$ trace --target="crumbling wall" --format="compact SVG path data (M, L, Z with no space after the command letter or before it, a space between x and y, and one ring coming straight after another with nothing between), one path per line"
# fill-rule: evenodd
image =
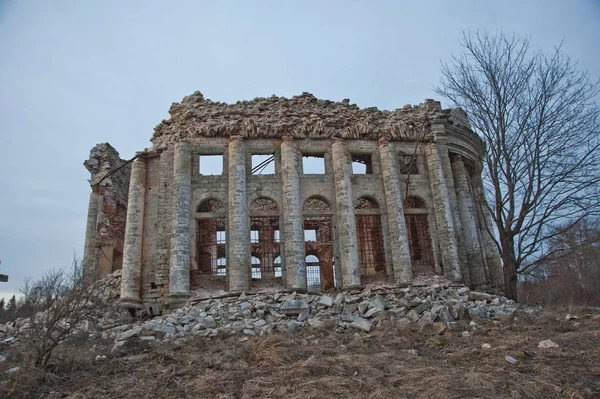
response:
M450 110L442 111L440 102L428 99L422 104L416 106L408 105L393 111L380 110L375 107L361 109L347 99L340 102L318 99L308 92L291 98L278 97L274 95L268 98L256 98L251 101L238 101L234 105L205 99L201 92L197 92L185 97L181 103L173 103L169 111L171 117L167 120L163 120L155 129L151 140L158 149L183 139L187 140L197 137L222 137L239 136L243 138L280 138L284 137L320 139L334 138L375 140L383 136L391 140L418 140L430 132L430 121L442 113L449 114Z
M102 277L121 267L126 219L127 202L131 167L126 160L121 159L118 152L109 143L102 143L96 145L90 152L90 158L83 163L91 174L90 183L92 190L88 212L88 219L86 235L86 243L84 253L83 270L85 274Z
M323 289L356 287L375 282L405 284L433 273L446 275L450 280L469 283L469 268L462 244L480 229L472 215L460 217L457 190L464 194L464 178L456 188L449 156L459 156L478 167L484 150L482 140L470 130L466 116L462 111L442 110L439 101L427 100L422 104L385 112L372 107L361 109L347 100L339 102L318 99L308 93L288 99L274 96L229 104L210 101L197 92L170 107L171 117L154 128L153 149L138 153L146 166L143 182L143 241L134 249L140 252L141 262L127 262L126 268L141 271L124 275L136 276L129 304L180 306L190 294L190 283L199 288L222 287L232 291L247 291L273 284L301 292L307 290L309 267L313 284ZM113 259L124 231L116 209L126 209L128 167L99 183L106 173L124 162L110 146L98 145L86 163L96 181L90 201L89 237L85 249L112 249ZM273 168L273 174L263 173L253 165L253 155L266 155ZM322 169L316 175L304 170L302 157L323 159ZM221 174L201 173L202 164L221 161ZM206 199L224 204L217 211L197 208ZM422 205L405 209L403 202L409 197L418 198ZM252 207L257 199L271 202L270 209ZM220 230L199 221L209 219L222 222ZM326 207L305 206L306 202L319 200ZM110 271L115 267L114 260L108 268L96 260L99 269ZM412 242L408 240L407 216L411 225ZM355 204L362 200L373 204L367 208ZM324 236L320 223L327 224L327 240ZM485 274L486 267L470 262Z

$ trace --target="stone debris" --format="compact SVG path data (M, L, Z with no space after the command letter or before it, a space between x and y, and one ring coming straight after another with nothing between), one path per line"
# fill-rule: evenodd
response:
M198 336L212 337L238 334L247 337L264 335L275 332L296 333L305 328L326 328L341 332L353 330L368 333L385 325L403 326L409 323L417 323L422 331L440 336L453 329L478 328L476 324L471 317L502 318L512 315L517 308L516 303L503 297L471 290L465 286L447 283L443 285L375 288L345 292L319 294L315 293L306 294L279 292L245 293L240 296L189 300L183 307L168 313L132 324L130 315L117 307L119 296L120 272L115 272L98 282L100 295L108 305L104 317L92 326L88 326L87 331L92 335L115 340L115 343L133 341L136 348L152 340L160 340L177 342L187 337ZM0 341L9 344L18 340L19 331L28 321L19 319L13 322L0 325ZM120 353L127 350L127 345L117 344L113 351ZM443 345L445 341L437 339L429 344L433 345Z
M505 359L508 363L513 364L513 365L518 363L518 360L515 358L511 356L507 356L509 355L505 356Z
M457 329L460 321L468 322L472 313L482 317L501 318L511 315L517 308L515 303L503 297L472 291L463 286L446 285L435 288L425 287L390 288L376 292L369 290L322 294L308 294L272 292L260 293L247 293L240 297L224 297L189 301L185 306L170 313L133 325L121 326L102 332L103 336L118 341L126 337L153 336L166 341L174 341L191 336L224 336L238 334L245 336L258 336L275 332L295 333L304 328L330 328L340 332L352 329L368 333L384 325L402 325L413 322L421 326L421 331L442 335L449 329ZM443 345L443 341L437 340L435 345ZM477 325L471 321L473 328Z
M547 340L543 340L538 343L538 348L544 349L557 348L560 346L551 340L549 339Z

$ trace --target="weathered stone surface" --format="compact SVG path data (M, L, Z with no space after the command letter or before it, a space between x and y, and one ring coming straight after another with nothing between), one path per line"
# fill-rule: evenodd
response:
M309 308L309 304L304 301L298 300L287 300L281 305L280 310L283 314L288 315L299 315L307 309Z
M445 274L447 278L453 281L460 281L462 277L461 269L456 242L456 235L454 222L454 218L452 213L448 191L448 186L444 172L444 163L442 157L448 157L447 146L435 143L430 143L425 147L426 155L430 176L430 181L436 219L438 227L438 232Z
M547 340L543 340L538 343L538 348L544 349L557 348L560 346L551 340L549 339Z
M103 277L119 268L120 259L114 259L114 250L123 252L125 230L126 214L128 199L131 165L121 158L116 150L106 142L95 146L90 152L90 158L83 163L91 174L90 183L93 189L90 197L82 269L84 275L99 278Z
M442 112L439 102L430 100L419 106L412 107L408 106L394 111L381 111L375 108L361 109L345 100L341 102L334 102L327 100L319 100L309 93L304 93L289 99L275 96L268 98L257 98L251 101L242 101L232 104L209 101L199 91L183 99L182 103L174 103L170 108L171 119L162 121L155 129L152 141L155 146L172 143L179 140L183 131L187 131L187 137L198 137L233 136L274 138L288 135L297 138L314 138L321 139L334 137L375 139L381 136L385 136L392 140L412 138L429 129L429 121Z
M321 297L318 303L327 307L332 307L333 305L333 299L330 297L325 295Z
M374 327L373 324L369 321L363 318L357 317L355 320L350 323L350 327L356 329L362 330L363 331L368 332L372 331Z

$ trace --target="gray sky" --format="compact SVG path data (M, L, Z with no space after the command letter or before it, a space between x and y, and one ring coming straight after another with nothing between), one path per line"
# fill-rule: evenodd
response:
M155 125L167 117L170 104L197 90L212 100L230 102L275 94L288 97L307 91L321 98L339 101L346 98L362 107L373 106L388 110L436 97L432 89L439 81L440 61L459 51L458 40L461 29L485 28L531 36L533 46L547 51L564 39L564 50L595 78L600 78L600 1L305 1L301 2L275 1L62 1L0 0L0 220L0 273L10 274L10 283L0 283L0 297L17 292L25 277L40 275L44 270L68 265L74 254L82 255L89 193L88 173L82 164L95 144L108 141L127 159L147 146Z

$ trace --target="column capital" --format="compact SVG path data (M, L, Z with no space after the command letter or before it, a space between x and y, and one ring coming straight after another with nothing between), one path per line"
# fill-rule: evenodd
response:
M385 136L380 136L378 141L379 143L379 147L381 148L386 147L390 145L390 140Z
M346 142L343 138L339 137L333 137L332 140L332 145L339 144L346 146Z
M191 146L190 142L186 141L180 141L176 143L175 144L175 150L180 149L188 147L191 148ZM145 158L140 157L136 158L139 160Z

